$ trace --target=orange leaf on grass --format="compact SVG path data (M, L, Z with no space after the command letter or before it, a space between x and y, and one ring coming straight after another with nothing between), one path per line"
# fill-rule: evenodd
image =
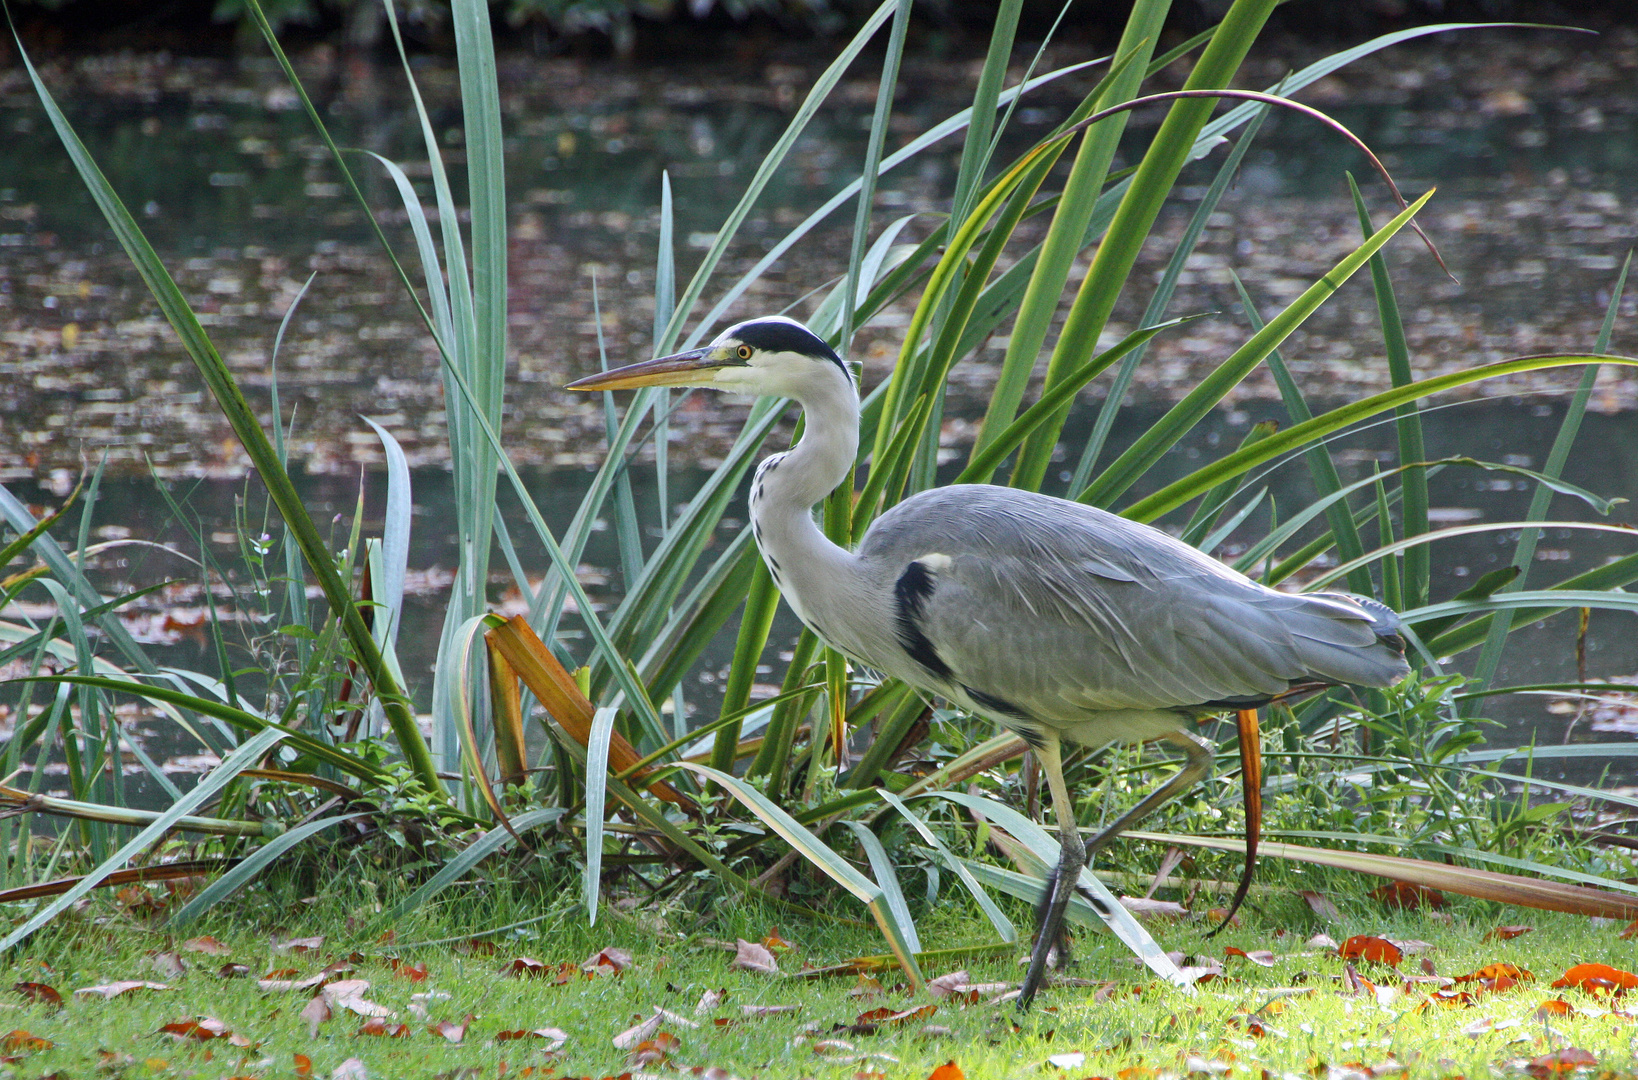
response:
M1600 963L1585 963L1572 966L1561 978L1550 985L1554 988L1577 988L1590 991L1599 991L1619 993L1638 987L1638 975Z
M932 1070L926 1080L966 1080L964 1072L954 1060L950 1060Z
M1580 1068L1598 1065L1598 1059L1586 1050L1576 1047L1569 1047L1531 1059L1525 1069L1532 1076L1541 1080L1562 1075Z
M36 982L16 982L12 988L28 1000L60 1008L64 1004L60 993L53 987L47 984Z
M424 962L416 964L409 964L395 958L389 958L388 964L396 974L413 982L421 982L427 980L429 972L428 965Z
M607 947L590 957L580 965L580 970L595 976L618 975L630 967L633 961L630 952L616 947Z
M0 1037L0 1046L9 1053L46 1051L53 1048L55 1044L51 1041L34 1035L27 1030L15 1029Z
M307 1076L311 1074L312 1066L311 1058L303 1054L297 1053L293 1055L295 1073L300 1076Z
M668 1032L658 1032L652 1039L641 1041L628 1052L627 1064L633 1066L647 1066L667 1064L675 1053L681 1049L682 1043L680 1038Z
M1467 974L1455 977L1455 983L1476 983L1481 990L1495 992L1506 991L1535 978L1530 971L1508 963L1494 963Z
M1525 925L1510 925L1496 927L1487 932L1483 937L1483 941L1502 940L1509 940L1533 931L1533 927Z
M1545 999L1534 1013L1534 1019L1542 1021L1557 1017L1574 1015L1577 1011L1572 1004L1561 998Z
M1357 935L1347 939L1339 948L1339 956L1344 960L1361 959L1383 963L1396 968L1404 957L1401 950L1391 942L1383 938L1367 935Z
M355 1033L355 1037L361 1036L397 1038L408 1037L411 1033L409 1026L403 1023L389 1024L384 1018L374 1017L366 1021Z
M1426 886L1400 881L1392 881L1372 891L1367 894L1388 906L1408 911L1417 909L1425 905L1434 908L1443 908L1448 902L1440 892Z
M226 955L231 951L228 947L213 937L208 935L186 940L180 947L180 951L205 953L209 955Z
M794 944L783 938L777 927L771 927L769 933L761 942L763 946L773 952L778 952L794 948Z
M1239 956L1246 959L1255 964L1265 967L1272 967L1275 962L1275 957L1271 950L1256 950L1248 951L1229 945L1225 950L1225 957Z
M231 1033L222 1021L212 1017L202 1016L197 1018L169 1023L162 1026L158 1032L181 1038L203 1041L227 1037Z

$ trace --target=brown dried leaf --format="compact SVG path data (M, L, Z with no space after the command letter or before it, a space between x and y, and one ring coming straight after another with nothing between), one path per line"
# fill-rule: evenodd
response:
M1486 941L1501 940L1509 940L1533 931L1533 927L1525 925L1510 925L1493 928L1484 935L1482 940Z
M247 977L251 970L248 965L236 962L229 962L218 969L217 974L222 979Z
M314 996L300 1012L299 1017L308 1024L310 1037L316 1038L321 1024L331 1019L333 1014L330 1004L322 993Z
M1224 949L1225 957L1239 956L1259 966L1266 967L1272 967L1275 962L1275 957L1271 950L1258 950L1246 951L1233 946L1229 946Z
M1390 907L1407 911L1419 909L1424 905L1433 908L1441 908L1447 906L1448 901L1438 891L1423 885L1399 881L1392 881L1372 891L1367 894Z
M191 1039L197 1041L205 1041L228 1037L231 1033L222 1020L207 1016L201 1016L196 1019L191 1019L169 1023L162 1026L158 1031L180 1039Z
M1572 966L1561 978L1550 985L1554 988L1575 988L1596 992L1621 993L1638 986L1638 975L1600 963L1586 963Z
M777 927L771 927L769 933L762 941L762 945L770 951L776 953L794 948L794 944L781 936Z
M367 1068L360 1058L353 1057L345 1060L333 1070L330 1076L330 1080L368 1080L368 1073Z
M614 947L607 947L590 957L579 966L581 970L592 975L618 975L632 965L632 956L628 951Z
M1384 938L1367 935L1356 935L1346 940L1339 948L1339 956L1345 960L1360 959L1387 964L1392 967L1397 967L1403 959L1403 952L1398 946Z
M442 1037L449 1042L455 1044L461 1043L471 1022L475 1019L475 1015L469 1014L459 1024L449 1021L440 1021L428 1026L428 1032Z
M776 960L772 952L763 945L746 941L742 939L736 939L736 956L730 965L731 969L743 970L772 975L779 974Z
M640 1042L629 1051L626 1064L633 1067L654 1066L668 1064L673 1055L680 1050L682 1044L680 1038L667 1032L660 1031L651 1039Z
M211 955L228 955L231 951L228 947L212 936L207 935L190 939L182 943L180 950L186 952L196 952Z
M322 936L289 939L281 943L275 943L273 949L277 952L289 952L299 954L305 954L321 950L326 937Z
M35 1035L24 1029L15 1029L0 1037L0 1048L11 1054L46 1051L53 1048L55 1044L51 1041Z
M362 1036L397 1038L407 1038L411 1033L409 1026L403 1023L389 1025L385 1019L378 1017L368 1019L355 1033L355 1037Z
M60 1008L63 1004L62 996L55 988L47 984L36 982L16 982L12 988L27 1000Z
M1562 1075L1584 1067L1592 1067L1598 1065L1598 1059L1588 1051L1575 1047L1569 1047L1531 1059L1524 1069L1532 1076L1541 1080Z
M1329 921L1335 922L1341 919L1340 913L1333 903L1323 895L1313 890L1302 890L1300 894L1310 907L1314 914Z
M148 958L148 965L163 979L173 979L181 977L188 968L177 951L162 951L151 954Z
M133 980L129 981L121 981L78 989L73 992L75 996L99 996L107 1000L137 990L168 991L172 989L169 985L153 982Z

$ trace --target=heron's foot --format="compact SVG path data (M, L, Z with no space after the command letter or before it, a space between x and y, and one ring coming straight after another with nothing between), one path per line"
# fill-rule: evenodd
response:
M1072 948L1072 937L1066 919L1061 919L1056 936L1049 944L1046 965L1049 970L1058 970L1068 967L1073 963ZM1049 871L1044 890L1035 907L1036 927L1043 928L1047 925L1051 906L1060 876L1059 868L1055 866Z
M1059 863L1048 876L1047 887L1037 911L1037 932L1027 973L1017 1001L1019 1010L1027 1010L1044 981L1045 975L1055 954L1059 967L1068 962L1068 940L1064 917L1070 897L1078 886L1080 872L1085 862L1085 848L1076 831L1070 830L1063 834Z

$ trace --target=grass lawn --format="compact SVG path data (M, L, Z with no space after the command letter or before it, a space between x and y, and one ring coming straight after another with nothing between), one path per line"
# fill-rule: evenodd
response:
M1159 1075L1392 1076L1573 1075L1574 1048L1587 1051L1586 1075L1620 1075L1633 1068L1635 1025L1621 999L1549 987L1574 963L1635 967L1637 944L1620 939L1618 924L1458 901L1443 914L1385 912L1366 899L1329 924L1284 899L1208 942L1202 921L1149 922L1162 945L1223 969L1190 993L1160 984L1110 937L1082 935L1072 984L1051 987L1026 1017L981 986L974 1001L908 997L884 971L881 992L860 976L802 980L790 974L883 950L873 931L794 924L756 903L723 903L705 922L693 913L606 915L594 929L567 903L535 926L490 937L494 950L461 942L418 946L412 942L498 924L468 904L399 927L393 941L379 941L366 903L347 909L335 898L276 905L263 895L192 930L211 941L154 931L105 897L48 930L8 966L4 984L45 984L61 994L61 1006L30 998L50 995L20 986L7 1003L6 1074L22 1077L554 1076L927 1077L952 1060L967 1078L1039 1076L1140 1078ZM1356 960L1357 983L1335 951L1309 941L1321 931L1337 941L1369 933L1409 944L1398 968ZM953 902L921 922L929 948L993 942L987 925ZM779 975L734 969L733 938L761 940L775 925L792 946L778 952ZM1018 983L1023 946L1006 955L928 967L929 978L964 967L972 984ZM1497 962L1518 965L1535 976L1503 991L1464 981L1446 990L1450 1003L1427 1002L1443 983ZM328 997L312 988L265 988L264 977L300 983L334 965ZM111 995L75 992L131 980L164 984ZM630 955L608 954L603 974L586 976L580 964L611 946ZM1533 931L1505 940L1486 934L1501 923L1528 924ZM860 1015L876 1009L918 1012L861 1026ZM513 973L524 956L547 966L537 978ZM674 1014L614 1045L659 1008ZM1272 951L1268 966L1223 951ZM506 907L514 919L540 913L539 905ZM321 936L324 941L280 948L281 942Z

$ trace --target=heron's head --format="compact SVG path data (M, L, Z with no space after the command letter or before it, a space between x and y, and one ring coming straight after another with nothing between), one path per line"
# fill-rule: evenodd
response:
M781 316L768 316L742 322L726 329L708 346L607 371L569 383L566 389L591 391L656 386L702 387L755 396L764 395L804 398L814 386L834 385L839 378L851 385L851 378L838 355L820 338L798 321Z

